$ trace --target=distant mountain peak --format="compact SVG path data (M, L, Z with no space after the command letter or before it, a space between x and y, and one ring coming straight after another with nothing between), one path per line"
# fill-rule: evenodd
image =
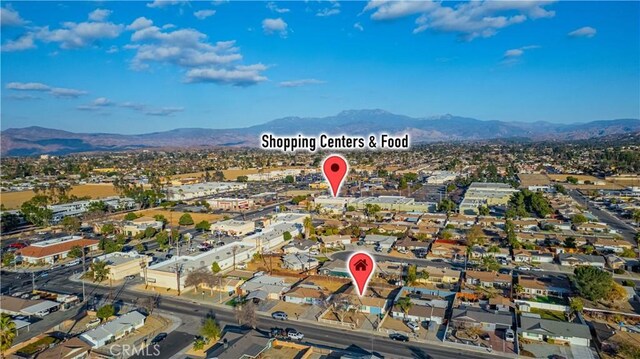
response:
M336 117L340 117L361 116L370 116L391 115L395 115L383 109L353 109L351 110L344 110L339 113L338 113Z

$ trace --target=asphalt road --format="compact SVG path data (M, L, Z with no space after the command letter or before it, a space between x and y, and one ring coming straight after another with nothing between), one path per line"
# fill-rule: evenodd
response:
M594 214L601 221L617 231L626 240L636 245L635 238L636 231L631 226L608 212L598 208L587 198L582 195L578 190L569 190L569 195L577 202L586 206L592 214Z
M487 358L495 355L488 353L477 353L438 345L419 343L403 343L362 332L346 330L340 328L320 326L316 323L291 321L284 322L264 316L258 316L258 328L266 331L275 326L284 327L292 327L305 334L304 343L328 347L339 350L360 351L373 351L387 358L458 358L462 356L469 358ZM174 355L187 346L191 344L193 336L197 333L200 321L205 315L212 313L222 326L228 325L236 326L235 316L232 308L221 308L190 301L188 299L160 296L157 310L165 311L181 318L183 322L179 328L171 333L161 344L161 358L168 358ZM68 280L75 268L71 267L65 270L52 271L48 276L37 281L37 288L45 289L57 292L82 293L82 284ZM112 289L86 284L87 297L96 296L107 297L111 291L114 302L121 301L128 303L132 303L142 297L151 297L152 293L148 295L133 291L123 286ZM3 284L11 285L23 290L30 289L30 284L23 286L23 279L17 279L11 275L3 276Z

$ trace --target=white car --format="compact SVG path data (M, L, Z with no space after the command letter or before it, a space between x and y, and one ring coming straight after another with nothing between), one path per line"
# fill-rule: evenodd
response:
M291 331L287 333L288 338L289 338L293 340L301 340L305 337L304 336L302 333L295 331Z
M529 267L523 266L519 266L515 269L522 271L528 271L532 269Z
M540 272L541 271L545 271L541 268L536 267L532 268L532 271L536 271Z
M398 249L397 252L401 254L407 254L408 252L407 250L403 249Z
M514 331L511 329L507 329L505 332L505 340L508 342L514 342L515 338Z
M413 321L410 321L406 322L407 327L408 327L414 332L419 330L420 329L419 325L413 322Z

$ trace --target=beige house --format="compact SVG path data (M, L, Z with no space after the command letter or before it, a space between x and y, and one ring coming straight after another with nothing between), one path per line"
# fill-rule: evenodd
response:
M107 263L106 268L109 268L109 279L114 281L121 280L128 276L137 275L144 271L150 262L152 258L146 255L141 255L134 252L123 253L121 252L115 252L107 254L95 258L94 261L103 261Z

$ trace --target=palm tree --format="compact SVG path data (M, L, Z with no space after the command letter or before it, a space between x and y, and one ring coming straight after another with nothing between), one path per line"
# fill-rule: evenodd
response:
M94 281L101 282L106 278L109 276L110 271L111 270L105 266L107 266L107 262L103 261L96 261L91 264L91 270L93 273Z
M0 320L0 348L1 356L4 357L4 352L12 346L14 340L17 335L17 331L15 323L8 314L2 314Z
M309 217L305 217L303 222L303 226L305 230L305 238L309 239L311 229L313 225L313 222L311 216L307 216Z
M407 316L409 311L413 304L412 303L409 297L404 297L399 299L396 303L396 304L400 310L404 313L405 319Z

